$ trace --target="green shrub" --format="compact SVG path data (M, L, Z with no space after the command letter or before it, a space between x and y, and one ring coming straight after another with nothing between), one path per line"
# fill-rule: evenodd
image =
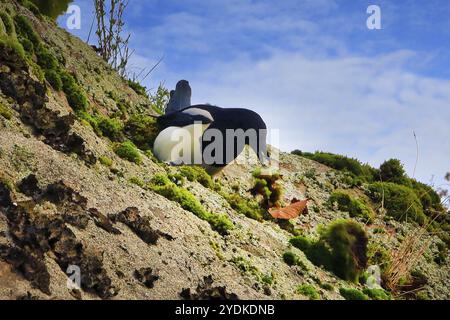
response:
M312 160L333 168L337 170L346 171L356 176L364 177L364 180L372 181L377 174L377 170L373 168L368 165L362 163L356 159L350 158L345 156L329 153L317 151L314 153L303 152L299 150L294 150L292 154L298 155Z
M333 222L325 229L321 233L321 239L326 242L331 249L332 261L332 268L333 272L340 277L347 280L357 282L359 275L366 268L367 262L367 248L368 238L366 233L362 227L354 221L350 220L338 220Z
M231 194L227 194L223 192L219 193L224 197L231 207L233 209L239 213L247 217L258 221L262 221L264 216L263 215L263 211L259 204L255 201L246 199L236 193Z
M113 165L113 160L105 156L101 156L99 159L99 162L103 165L107 167L112 167Z
M0 102L0 116L4 117L5 119L10 120L12 118L12 114L11 110L6 107Z
M384 194L384 205L387 210L387 214L398 221L411 220L423 225L427 220L423 210L422 205L416 194L409 187L388 182L377 182L370 185L368 194L372 199L372 201L381 202Z
M182 208L193 213L199 218L208 222L211 226L213 230L215 230L221 234L226 234L233 228L233 224L229 218L225 215L214 214L207 212L196 198L187 190L178 186L173 182L169 178L167 175L156 175L152 180L149 186L151 190L159 194L172 201L179 203Z
M211 189L213 189L214 185L214 183L210 175L202 168L198 166L181 166L178 170L181 175L187 178L189 181L193 182L195 181L200 183L201 184L205 187Z
M147 97L147 89L139 83L135 81L131 80L127 80L128 85L138 94L142 96Z
M138 150L135 145L131 142L130 141L126 141L117 145L116 146L114 150L117 155L121 158L137 164L141 164L142 163L142 159L140 154Z
M153 147L153 143L159 132L156 122L155 118L149 116L143 115L134 115L126 122L125 130L129 139L137 146L142 150L149 150Z
M0 11L0 18L2 21L5 28L5 31L7 35L12 36L15 34L15 28L14 23L12 19L8 13L2 11L1 13Z
M310 300L316 300L320 299L320 296L314 287L315 286L305 284L304 285L300 285L297 289L297 293L305 296L309 297Z
M442 205L440 197L436 191L430 186L415 180L411 178L411 184L412 188L421 202L424 212L428 217L437 218L438 215L443 213L445 210Z
M328 201L330 205L337 203L340 211L348 212L351 217L359 217L364 219L368 221L368 222L372 222L374 217L374 213L372 209L362 201L360 199L356 199L352 197L348 194L341 191L337 191L332 193Z
M382 182L390 182L399 184L410 185L409 179L406 175L404 168L400 160L396 159L391 159L386 161L380 165L380 177Z
M392 297L391 296L389 293L382 289L371 289L367 288L363 290L363 293L373 300L391 300Z
M123 126L121 122L117 119L112 119L108 117L104 116L101 116L97 118L98 129L99 128L103 135L109 138L113 141L119 141L123 139Z
M364 230L356 221L339 219L333 222L327 227L319 230L320 238L316 241L303 236L298 236L290 239L290 243L294 246L302 250L311 262L318 266L322 266L331 271L341 278L350 281L357 282L360 275L366 267L367 263L367 245L368 239Z
M61 91L63 88L63 84L60 76L59 73L54 70L47 70L49 69L45 70L45 78L56 91Z
M369 297L365 294L359 290L355 289L347 288L340 288L339 291L341 295L342 296L347 300L369 300Z

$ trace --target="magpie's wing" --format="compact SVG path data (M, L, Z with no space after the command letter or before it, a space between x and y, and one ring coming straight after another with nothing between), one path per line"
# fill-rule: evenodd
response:
M180 127L184 127L195 123L199 123L208 124L213 122L216 115L220 108L212 106L204 105L197 105L195 106L191 106L176 112L167 114L159 117L157 119L158 124L163 128L172 127L170 126Z

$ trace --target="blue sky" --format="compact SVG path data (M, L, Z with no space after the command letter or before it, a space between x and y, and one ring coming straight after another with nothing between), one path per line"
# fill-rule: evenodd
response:
M144 84L153 89L162 81L171 89L180 78L189 80L193 89L193 103L210 103L226 107L243 107L250 108L260 113L272 129L280 129L280 148L285 151L300 149L310 151L321 150L350 155L376 166L386 159L393 157L401 159L412 176L416 152L413 130L418 135L420 154L416 177L428 183L433 176L436 185L443 183L443 177L450 168L450 125L450 2L446 0L413 1L313 0L254 1L250 0L153 0L143 1L131 0L126 17L127 29L132 34L131 47L136 50L130 65L131 72L150 67L164 55L163 62ZM85 40L92 20L92 0L75 0L82 10L82 29L70 31ZM370 30L366 28L367 8L371 3L381 7L382 30ZM62 16L59 21L64 28L66 18Z

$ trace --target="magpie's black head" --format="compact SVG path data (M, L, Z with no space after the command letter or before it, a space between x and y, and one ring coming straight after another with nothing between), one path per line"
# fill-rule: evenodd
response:
M176 87L176 91L180 94L182 95L186 94L189 96L191 96L192 91L188 81L186 80L181 80L177 83Z

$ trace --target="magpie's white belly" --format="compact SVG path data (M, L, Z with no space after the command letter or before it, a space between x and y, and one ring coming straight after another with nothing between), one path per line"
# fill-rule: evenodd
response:
M193 124L182 128L178 127L169 127L160 132L160 133L155 140L154 145L154 154L160 161L175 164L202 164L201 138L204 131L208 128L209 124L202 124Z

